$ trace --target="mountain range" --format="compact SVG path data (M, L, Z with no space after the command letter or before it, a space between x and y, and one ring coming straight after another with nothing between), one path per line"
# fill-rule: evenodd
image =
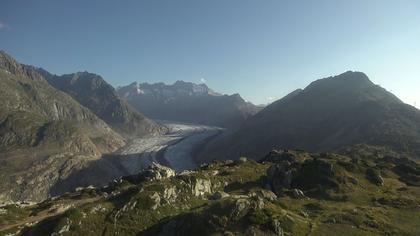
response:
M404 103L393 94L372 82L364 73L348 71L342 74L314 81L304 89L297 89L281 99L262 108L245 101L239 94L222 95L201 84L178 81L171 85L162 84L136 83L115 89L100 76L89 72L55 75L41 68L19 63L5 52L0 51L0 203L0 235L278 235L419 235L420 200L420 110ZM167 150L172 151L172 161L186 161L186 152L196 159L188 159L197 169L178 171L154 162L159 161L170 166L166 158ZM165 126L151 119L177 121L171 125ZM205 124L224 128L187 125L178 122ZM206 136L206 130L213 130L212 136ZM147 158L143 169L142 158Z
M242 99L238 94L222 95L201 84L178 81L172 85L163 84L135 83L115 89L100 76L92 73L84 72L62 75L54 75L43 69L19 63L4 52L0 52L0 96L2 100L0 107L0 175L5 181L0 182L0 200L17 199L40 200L52 194L59 194L81 185L93 184L100 185L123 173L113 161L103 159L104 154L112 153L125 145L130 139L160 135L169 132L167 128L148 118L221 126L227 128L223 134L207 142L204 147L194 149L197 163L208 162L214 159L235 159L244 156L256 159L273 149L301 149L317 152L337 151L363 144L388 148L416 159L420 157L420 111L404 103L391 93L370 81L366 75L360 72L349 72L315 81L305 88L296 90L262 109ZM99 165L93 167L89 164L99 161Z
M302 149L317 152L337 151L343 148L360 144L389 147L396 151L406 153L416 158L420 158L420 110L404 103L391 93L371 82L364 73L349 71L339 75L318 80L312 83L303 90L296 90L285 97L271 104L249 119L236 131L227 133L207 146L200 155L200 161L222 158L237 158L241 156L256 158L260 157L262 153L268 152L273 149Z
M127 86L117 88L119 95L127 101L140 112L151 118L161 120L168 120L181 122L194 123L231 128L236 127L250 117L258 112L260 108L244 100L239 94L227 95L223 95L213 91L204 84L195 84L190 82L178 81L171 85L167 85L163 83L157 83L153 84L145 83L140 84L135 82Z

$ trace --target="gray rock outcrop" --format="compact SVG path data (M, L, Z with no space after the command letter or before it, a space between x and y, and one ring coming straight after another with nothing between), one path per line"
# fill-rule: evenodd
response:
M283 161L283 162L271 166L267 171L267 180L269 185L271 189L275 194L280 195L283 193L283 189L290 189L292 180L292 169L291 171L290 166L291 164L287 161Z

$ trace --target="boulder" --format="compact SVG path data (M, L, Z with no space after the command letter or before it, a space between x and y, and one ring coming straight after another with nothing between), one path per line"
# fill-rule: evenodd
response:
M305 218L308 218L309 217L308 213L302 210L298 213Z
M255 209L259 210L263 209L265 205L264 200L262 197L257 196L257 197L253 199L252 204L253 209Z
M271 191L269 190L258 190L260 191L256 192L257 196L259 196L263 198L264 199L271 201L273 201L277 199L277 195Z
M72 221L68 218L67 217L66 216L65 221L64 225L56 232L54 232L50 235L55 236L57 236L65 234L65 233L70 231L70 227L72 223Z
M279 220L277 219L273 219L271 223L272 230L275 232L277 236L284 236L284 232L281 226L281 224Z
M206 179L195 179L195 180L192 184L192 191L194 196L198 197L203 196L208 193L210 193L212 192L211 187L211 181Z
M280 151L276 150L273 150L266 155L266 156L261 159L261 162L265 162L280 163L287 161L290 163L291 163L295 162L297 157L295 156L297 155L292 152L290 152L287 150Z
M248 161L246 157L241 157L235 162L239 164L240 164L244 163Z
M245 157L240 157L239 159L239 163L244 163L248 161L249 160Z
M194 176L176 176L180 179L190 188L191 192L192 195L196 197L202 197L206 195L207 194L211 194L212 192L212 184L210 180L206 179L198 178Z
M187 170L183 170L183 171L177 174L180 176L186 176L196 173L196 171Z
M165 188L162 194L162 200L163 200L168 203L172 203L176 202L177 196L177 194L176 187L172 186L168 188Z
M370 168L366 170L366 176L368 180L374 184L379 185L377 186L382 186L384 182L382 176L381 177L380 172L371 168Z
M242 217L247 213L251 203L246 199L242 198L236 200L232 208L231 207L231 212L230 214L232 218L238 219Z
M322 160L315 158L312 159L309 159L300 165L293 177L293 184L292 184L294 188L298 188L304 190L308 190L316 188L327 188L339 189L338 177L334 171L333 165L329 162L325 160Z
M358 185L359 183L359 182L356 178L352 177L348 177L349 181L354 185Z
M0 215L3 215L7 214L8 211L6 209L0 208Z
M212 199L217 200L226 198L230 196L229 194L223 191L218 191L214 193L212 197Z
M152 202L151 208L152 210L156 210L160 205L161 199L158 193L156 192L154 192L154 193L149 196L149 197Z
M297 199L301 199L306 198L306 197L303 191L299 189L293 189L292 191L293 197Z
M219 170L214 170L209 174L212 176L216 176L220 174Z
M234 161L232 160L225 160L224 163L225 165L229 165L234 164Z
M175 171L168 167L161 165L157 163L153 162L151 166L150 167L146 169L141 171L139 174L142 178L149 180L159 180L165 178L169 178L175 176Z
M278 195L280 195L283 193L283 189L290 189L292 180L292 171L290 167L291 166L289 162L288 161L284 161L280 163L273 165L267 170L267 180L268 184L273 192Z

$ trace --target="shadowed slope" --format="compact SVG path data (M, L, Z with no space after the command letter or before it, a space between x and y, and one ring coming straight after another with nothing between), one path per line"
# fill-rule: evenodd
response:
M119 98L114 88L106 82L101 76L86 72L80 72L59 76L46 74L47 81L54 87L67 93L80 103L92 111L117 131L127 136L142 136L166 132L165 128L148 119L134 109L126 102Z
M0 175L4 181L0 181L0 200L11 199L21 199L38 200L46 197L50 187L62 178L64 178L76 169L82 168L87 161L98 158L104 153L115 151L125 143L122 137L116 133L104 122L86 108L81 105L66 94L50 86L47 82L33 67L20 64L5 53L0 52L0 95L1 99L0 108Z

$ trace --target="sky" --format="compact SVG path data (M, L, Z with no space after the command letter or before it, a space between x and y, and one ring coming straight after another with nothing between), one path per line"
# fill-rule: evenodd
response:
M265 104L280 98L298 88L303 88L314 80L339 74L349 70L361 71L367 74L373 82L391 91L407 103L420 107L420 1L416 0L306 0L283 1L279 0L143 0L99 0L95 1L79 0L40 0L36 1L16 0L0 0L0 49L4 50L22 63L36 65L56 74L72 73L79 71L87 71L99 74L114 86L126 85L134 81L174 83L177 79L199 83L205 82L210 88L226 94L239 93L245 99L257 104Z

